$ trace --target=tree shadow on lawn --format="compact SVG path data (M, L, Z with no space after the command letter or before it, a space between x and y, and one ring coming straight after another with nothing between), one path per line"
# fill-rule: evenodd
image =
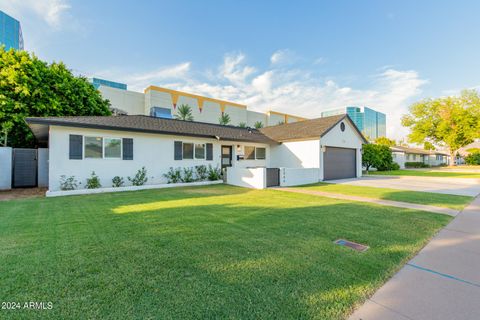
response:
M356 303L360 303L424 245L428 238L449 221L451 217L416 211L266 190L244 193L234 202L218 204L226 198L196 197L197 206L183 206L178 200L164 201L176 206L154 207L115 214L114 209L125 201L101 202L99 210L71 212L59 215L61 220L82 216L89 225L49 223L59 218L50 212L39 213L45 226L40 242L36 236L29 245L36 255L23 254L21 246L1 258L4 262L0 298L21 299L32 297L54 300L56 307L48 312L49 318L130 318L243 318L247 319L270 318L296 318L342 319L347 315ZM340 237L371 246L367 252L361 253L331 243Z

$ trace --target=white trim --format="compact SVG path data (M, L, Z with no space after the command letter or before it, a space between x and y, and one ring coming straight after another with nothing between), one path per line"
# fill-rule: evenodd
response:
M83 159L81 160L92 159L104 159L104 151L103 145L104 141L103 136L97 136L83 135ZM86 157L86 140L87 136L89 138L101 138L102 140L101 151L102 149L102 155L100 158L94 157Z
M123 140L122 138L110 137L103 137L103 145L102 149L103 159L108 159L121 160L123 157ZM105 139L118 140L120 140L120 153L119 157L106 157L105 154Z
M75 195L82 195L91 194L106 193L119 192L134 191L152 189L157 189L179 187L195 186L199 186L219 184L223 184L223 180L218 180L214 181L206 181L186 183L165 184L147 185L139 186L113 187L93 189L82 189L63 191L47 191L45 195L48 197L53 197Z
M206 143L194 143L194 159L197 160L206 160ZM196 155L196 145L203 145L203 158L197 158Z

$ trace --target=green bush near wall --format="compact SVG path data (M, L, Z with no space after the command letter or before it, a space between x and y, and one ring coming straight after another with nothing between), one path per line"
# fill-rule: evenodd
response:
M431 166L422 162L405 162L405 167L408 168L428 168Z

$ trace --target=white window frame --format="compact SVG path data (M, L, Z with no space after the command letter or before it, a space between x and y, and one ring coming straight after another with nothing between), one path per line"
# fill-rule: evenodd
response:
M182 141L182 160L195 160L195 143L193 142L188 142ZM184 155L184 144L192 144L192 158L185 158Z
M255 159L258 160L266 160L267 156L267 151L266 147L255 147ZM265 150L265 154L264 158L258 158L257 155L257 149L260 149L258 148L263 149Z
M206 160L206 143L195 143L193 144L194 146L193 150L194 156L194 160ZM197 158L196 155L197 144L202 145L203 145L203 158ZM183 152L183 147L182 150Z
M123 140L122 138L112 137L103 137L102 142L102 153L103 159L113 159L115 160L122 159L123 151ZM112 139L120 140L120 153L119 157L106 157L105 154L105 140L107 139Z
M104 146L104 138L101 136L97 136L90 135L86 136L83 136L83 159L89 159L93 160L104 159ZM88 138L101 138L102 140L102 148L101 146L102 152L102 156L99 158L86 157L86 139Z

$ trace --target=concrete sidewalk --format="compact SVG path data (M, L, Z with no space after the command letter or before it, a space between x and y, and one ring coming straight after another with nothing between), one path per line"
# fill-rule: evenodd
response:
M358 196L349 195L327 192L315 190L309 190L298 188L279 187L277 188L270 188L272 189L297 193L307 194L321 196L338 199L363 202L374 203L382 205L404 208L425 211L450 215L455 217L459 212L458 210L447 208L433 206L402 202L370 198Z
M362 306L348 319L352 320L394 320L398 319L423 320L475 320L480 319L480 195L446 227L424 248L393 277L385 284Z

